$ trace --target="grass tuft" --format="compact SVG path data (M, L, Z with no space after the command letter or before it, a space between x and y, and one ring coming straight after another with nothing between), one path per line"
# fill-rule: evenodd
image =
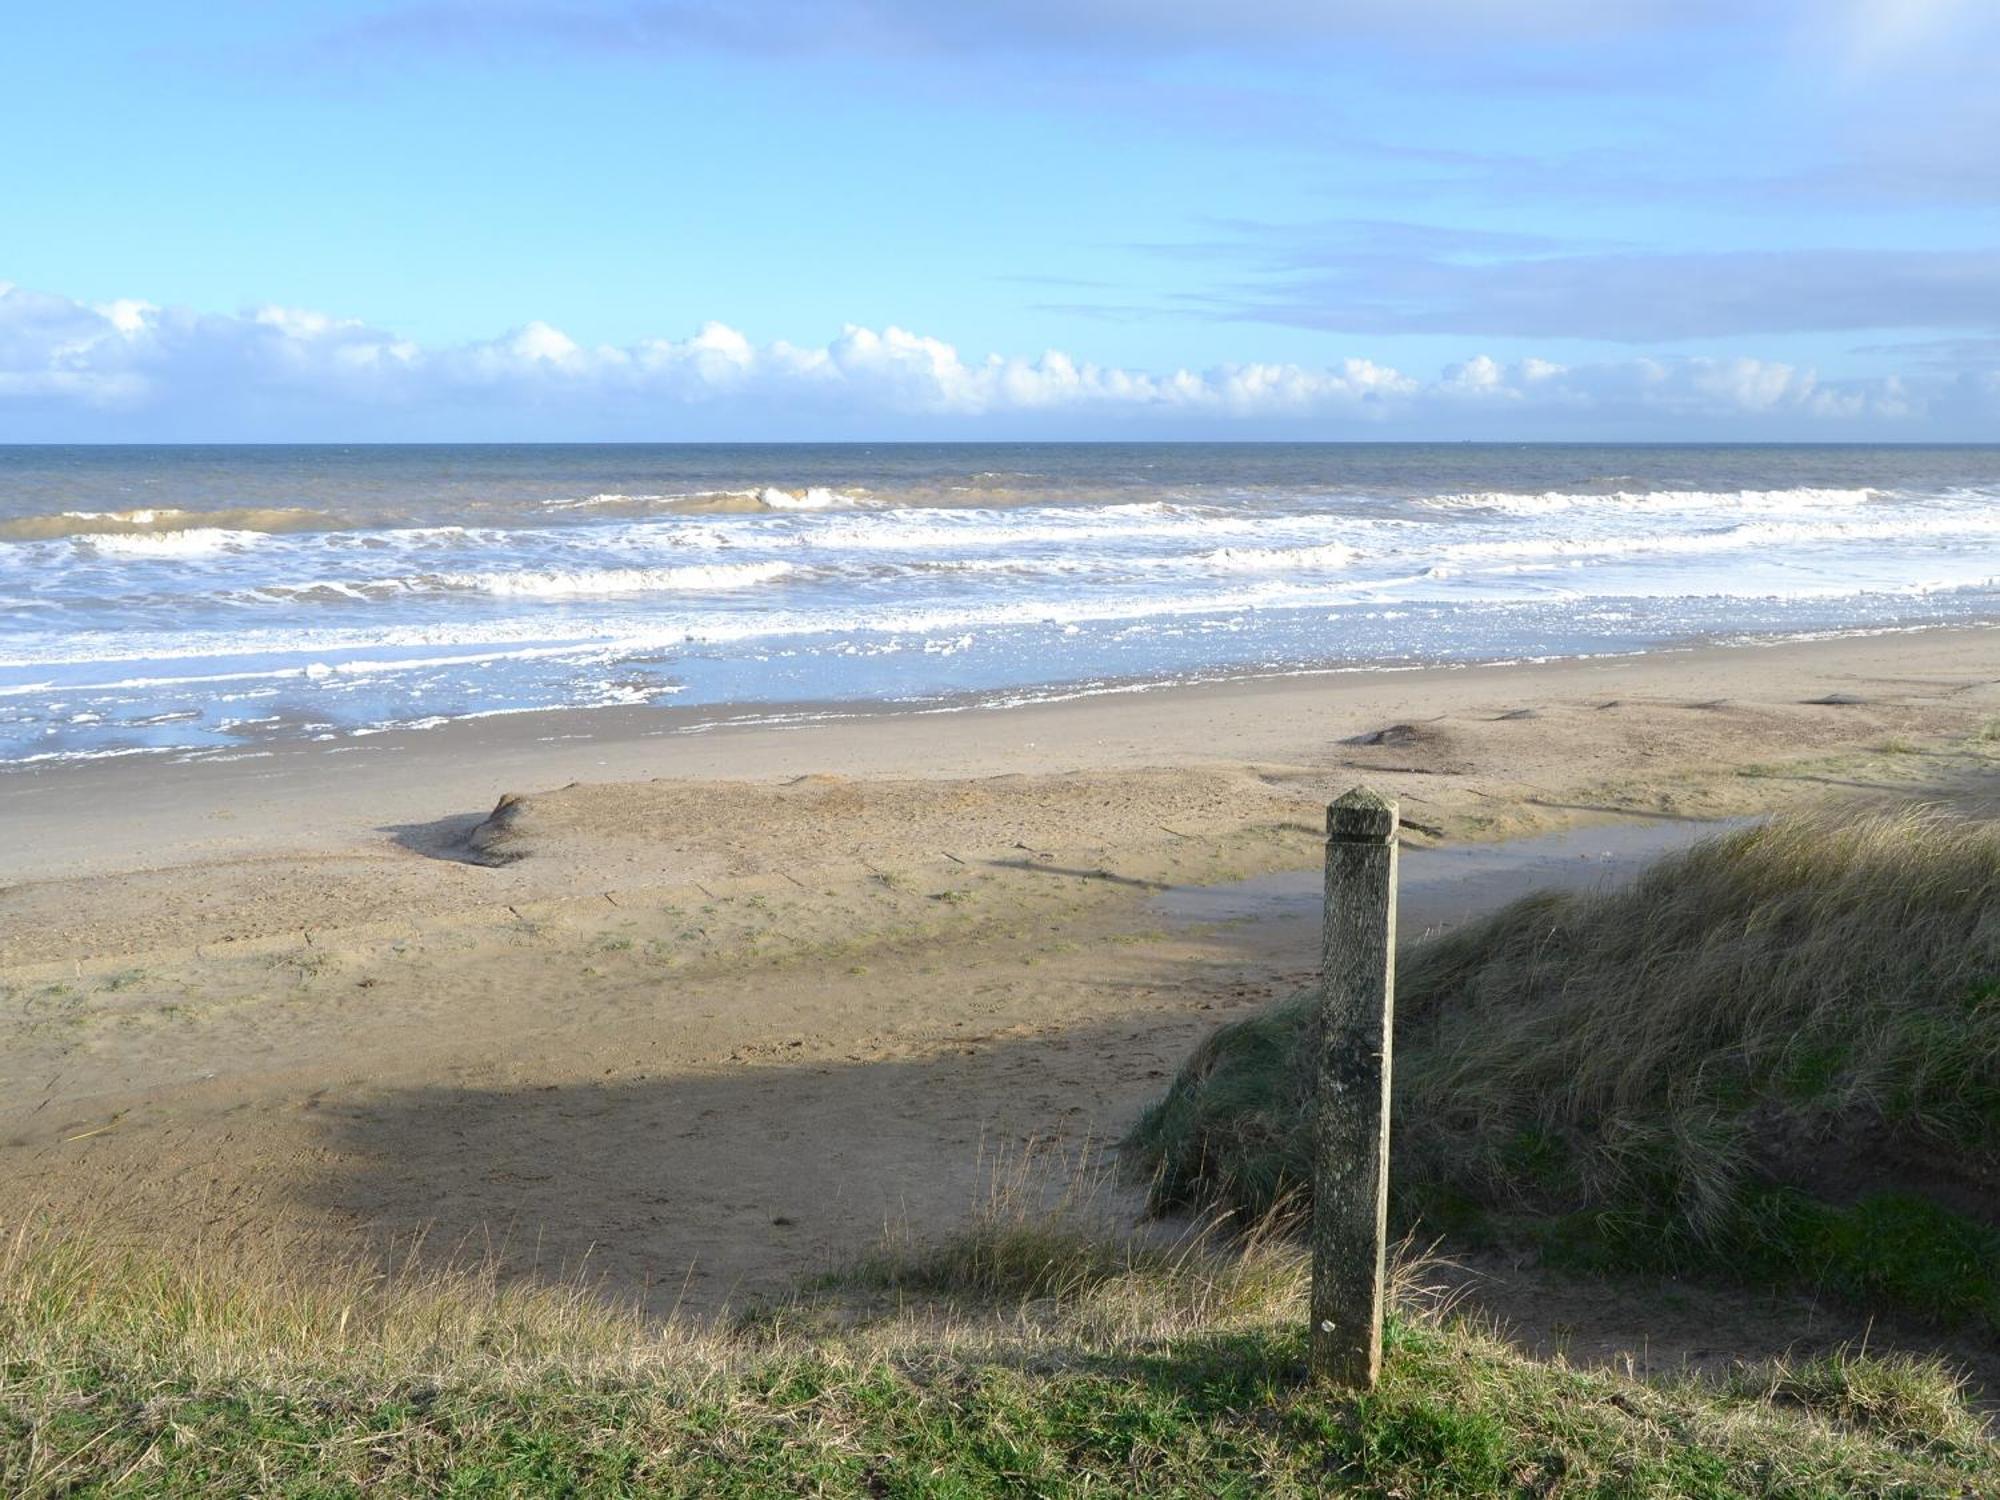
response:
M1850 1428L1873 1433L1904 1448L1916 1450L1976 1446L1986 1435L1980 1419L1966 1406L1964 1378L1940 1360L1909 1356L1869 1357L1845 1350L1805 1361L1773 1360L1740 1369L1725 1382L1728 1392L1777 1405L1794 1405Z
M139 1368L207 1379L250 1376L281 1381L328 1364L400 1374L474 1360L491 1367L592 1367L609 1350L626 1356L646 1343L645 1325L635 1310L604 1298L584 1281L503 1282L492 1261L427 1261L419 1243L391 1266L327 1257L306 1237L281 1235L222 1244L196 1242L173 1254L44 1223L23 1222L0 1245L0 1347L11 1360L52 1360L79 1347L112 1350Z
M1305 1267L1294 1250L1280 1240L1280 1215L1227 1233L1221 1220L1207 1220L1174 1232L1134 1234L1120 1224L1112 1186L1088 1146L1047 1159L1030 1150L992 1161L984 1190L963 1227L946 1236L922 1235L906 1224L886 1234L878 1246L817 1283L822 1290L870 1292L916 1306L945 1304L1016 1317L1043 1318L1053 1313L1101 1333L1158 1337L1193 1328L1211 1331L1251 1318L1271 1318L1296 1312L1306 1304ZM1397 1284L1412 1306L1422 1302L1423 1259L1407 1255L1399 1264Z

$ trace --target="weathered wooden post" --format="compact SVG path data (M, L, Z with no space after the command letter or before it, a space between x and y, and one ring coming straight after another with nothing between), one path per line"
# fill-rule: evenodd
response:
M1371 1388L1379 1376L1384 1293L1397 871L1398 805L1365 787L1356 787L1329 805L1324 894L1323 969L1316 1042L1318 1053L1313 1119L1311 1362L1314 1375L1348 1387Z

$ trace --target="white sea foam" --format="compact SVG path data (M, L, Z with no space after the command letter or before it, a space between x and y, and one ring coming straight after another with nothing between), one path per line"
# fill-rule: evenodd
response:
M788 490L770 486L758 492L758 500L765 506L773 510L788 511L814 511L854 505L862 502L859 496L819 486L811 486L798 490Z
M1433 496L1419 503L1438 510L1479 510L1526 516L1551 515L1581 510L1632 511L1799 510L1865 505L1882 493L1871 489L1801 487L1792 489L1719 491L1691 490L1515 493L1511 492L1474 492Z
M1352 565L1360 555L1355 547L1338 542L1288 548L1223 548L1203 554L1196 560L1200 566L1222 572L1248 572L1341 569Z
M1625 534L1540 536L1515 539L1483 539L1448 543L1436 549L1436 556L1454 562L1479 559L1628 557L1642 554L1691 555L1758 549L1866 542L1921 542L1928 539L1954 539L1970 544L1986 539L2000 539L2000 508L1983 515L1906 515L1883 521L1753 521L1725 527L1691 531L1654 531Z
M225 591L217 596L223 600L285 604L300 602L382 602L398 596L471 593L503 598L556 599L663 592L725 592L774 581L801 571L796 564L782 560L647 567L524 568L473 572L431 572L375 578L319 578L297 584L270 584L244 591Z
M93 533L76 537L73 544L80 549L103 556L152 560L177 560L245 549L263 540L266 534L244 530L206 527L196 527L183 530Z
M680 500L700 499L727 492L695 492L687 494L645 494L603 493L582 497L548 499L541 502L543 508L550 510L575 510L617 506L645 505Z
M0 519L0 542L15 543L209 529L274 532L301 531L344 524L336 517L303 508L260 506L214 510L194 510L161 506L114 510L68 510Z
M727 591L774 581L798 571L791 562L766 561L644 568L556 569L430 575L415 584L471 591L500 597L561 598L655 592Z
M1234 516L1213 508L1150 501L1086 507L1039 507L1027 511L979 508L921 510L909 509L832 516L813 525L811 531L779 534L795 544L840 551L976 551L989 548L1102 543L1114 546L1161 543L1179 537L1258 536L1270 523L1251 516ZM706 535L714 539L767 535L754 520L729 527L713 522Z
M695 510L710 509L759 508L772 511L812 511L855 507L868 503L870 497L864 492L846 491L824 486L806 486L795 489L769 485L760 489L714 489L649 493L604 492L587 496L547 499L540 502L543 509L554 511L609 509L625 510L654 508Z

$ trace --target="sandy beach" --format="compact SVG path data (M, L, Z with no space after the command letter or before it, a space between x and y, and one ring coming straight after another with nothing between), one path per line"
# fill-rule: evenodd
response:
M946 1222L965 1211L995 1153L1054 1152L1117 1138L1199 1036L1311 974L1318 933L1307 902L1257 896L1216 906L1167 892L1313 868L1327 798L1361 780L1401 799L1417 920L1427 925L1502 901L1561 865L1599 879L1715 820L1835 799L1986 798L2000 769L2000 630L1957 629L1512 666L1303 676L1097 696L1020 708L912 715L870 709L781 724L647 710L512 716L235 760L126 759L0 775L0 1006L9 1038L0 1083L0 1192L10 1201L142 1229L233 1236L302 1229L327 1247L410 1239L493 1250L515 1272L587 1268L659 1309L742 1303L869 1244L889 1221ZM1433 851L1558 834L1461 868Z
M113 1L10 27L0 111L15 114L0 246L0 1498L577 1497L1796 1497L2000 1498L2000 172L2000 3L1640 4L482 0L172 7Z

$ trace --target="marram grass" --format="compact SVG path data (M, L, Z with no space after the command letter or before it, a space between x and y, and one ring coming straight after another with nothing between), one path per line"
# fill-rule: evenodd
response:
M1919 811L1842 820L1785 819L1717 838L1660 861L1627 887L1602 894L1532 894L1483 920L1411 947L1399 959L1391 1188L1401 1217L1443 1228L1532 1220L1552 1246L1613 1266L1707 1265L1760 1278L1811 1279L1843 1294L2000 1330L2000 993L2000 825ZM1127 1143L1162 1204L1198 1203L1263 1213L1305 1183L1311 996L1301 994L1211 1036Z

